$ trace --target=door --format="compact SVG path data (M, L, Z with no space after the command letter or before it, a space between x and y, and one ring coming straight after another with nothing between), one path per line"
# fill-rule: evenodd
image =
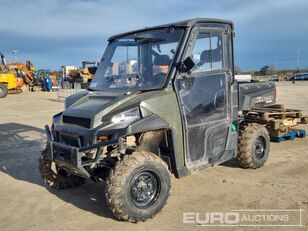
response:
M179 74L176 80L176 86L178 95L181 102L182 113L184 117L184 121L186 145L186 162L187 166L194 166L210 164L219 162L233 155L225 152L228 135L231 123L229 118L230 112L229 95L231 78L230 73L231 68L230 45L226 31L225 25L221 26L216 26L201 25L194 28L192 32L188 47L185 53L184 58L191 56L195 64L194 68L189 73Z

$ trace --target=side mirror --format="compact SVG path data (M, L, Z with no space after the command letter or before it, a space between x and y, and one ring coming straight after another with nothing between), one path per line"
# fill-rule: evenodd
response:
M195 64L193 60L189 55L182 63L180 68L180 72L184 73L188 73L189 72L194 68Z

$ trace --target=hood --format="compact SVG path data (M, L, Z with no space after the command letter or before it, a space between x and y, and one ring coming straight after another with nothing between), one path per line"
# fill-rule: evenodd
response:
M110 115L113 112L120 112L122 108L124 110L132 107L137 106L146 98L153 94L153 92L143 92L145 93L138 92L132 93L114 92L88 91L82 94L78 93L69 97L66 102L66 108L62 115L62 119L63 123L73 124L88 128L93 128L98 126L102 124L102 120L106 115Z

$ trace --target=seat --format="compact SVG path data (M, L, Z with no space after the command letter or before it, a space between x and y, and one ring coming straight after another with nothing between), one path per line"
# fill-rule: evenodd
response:
M154 59L154 65L157 66L169 66L171 62L171 60L168 55L156 55Z

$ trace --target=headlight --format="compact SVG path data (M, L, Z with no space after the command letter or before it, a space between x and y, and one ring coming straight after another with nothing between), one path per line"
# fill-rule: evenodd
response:
M111 120L112 123L132 123L140 119L140 113L139 108L135 108L128 110L118 114L112 117Z

